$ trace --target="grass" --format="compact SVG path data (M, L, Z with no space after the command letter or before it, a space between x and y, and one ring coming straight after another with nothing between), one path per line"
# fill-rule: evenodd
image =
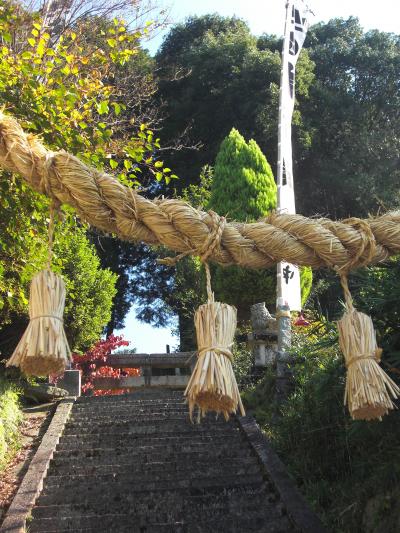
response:
M22 421L22 412L19 403L19 395L16 388L8 383L4 379L0 378L0 473L4 470L9 460L13 457L20 447L20 438L19 427Z

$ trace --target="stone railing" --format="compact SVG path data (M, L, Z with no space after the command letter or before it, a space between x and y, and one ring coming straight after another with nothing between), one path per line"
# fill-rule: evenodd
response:
M133 390L148 387L158 387L178 389L185 389L189 379L192 366L195 364L196 352L177 352L175 353L169 353L141 354L133 353L113 354L108 357L105 365L115 368L140 368L140 376L123 376L119 378L96 378L94 381L94 388L98 390L128 388Z

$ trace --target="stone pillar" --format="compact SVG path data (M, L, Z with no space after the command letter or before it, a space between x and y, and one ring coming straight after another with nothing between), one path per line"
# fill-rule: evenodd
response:
M271 316L266 307L264 302L251 305L251 312L252 332L248 336L248 341L252 349L254 357L254 364L256 368L269 367L273 367L276 361L277 345L277 322L275 318Z
M57 387L68 391L70 396L81 396L81 375L79 370L65 370L64 374L61 378L57 380Z
M290 392L292 383L292 372L289 366L291 359L289 352L291 345L291 321L290 310L287 305L279 305L277 310L278 326L278 346L276 372L276 400L278 404L283 402L286 399Z
M148 365L141 367L141 373L144 378L145 387L146 386L150 386L151 384L152 371L152 367Z

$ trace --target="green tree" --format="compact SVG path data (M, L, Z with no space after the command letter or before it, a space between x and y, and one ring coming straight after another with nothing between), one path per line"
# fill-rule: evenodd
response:
M276 206L276 186L270 166L255 141L251 140L247 143L240 133L234 127L230 133L222 142L216 159L213 179L211 185L211 195L208 207L216 211L220 214L225 214L236 220L249 222L257 220L272 211ZM238 310L238 321L246 320L250 313L250 306L258 301L266 301L268 306L273 304L275 299L275 272L271 270L253 271L234 266L226 268L216 266L212 268L213 280L213 286L217 299L234 305Z
M110 320L113 301L116 291L117 275L106 269L102 269L94 246L88 241L85 228L75 228L71 234L67 225L58 232L54 248L55 262L60 265L59 269L65 280L67 296L64 317L65 328L71 349L75 351L85 351L100 338L105 326Z
M252 139L247 143L237 130L232 129L229 135L222 143L216 159L214 177L211 186L211 195L209 203L209 207L221 214L226 214L235 220L249 222L257 220L265 216L276 207L276 186L271 168L256 142ZM264 301L271 307L275 307L276 285L276 274L274 269L256 271L248 270L236 266L227 268L213 267L214 288L218 299L237 306L239 320L248 319L250 306L258 301ZM302 299L305 303L311 288L312 274L310 269L301 269L301 279Z
M95 39L88 39L89 27L93 36L94 18L80 20L64 31L55 46L51 28L44 27L36 13L32 13L13 2L0 2L0 100L6 103L7 111L17 117L27 131L41 136L49 147L55 150L63 149L76 154L91 165L114 170L120 180L131 186L136 185L142 175L169 180L170 172L157 157L159 142L148 125L139 121L132 125L126 117L129 105L133 116L140 117L135 111L134 98L130 99L120 78L137 75L138 69L132 68L131 74L124 69L138 57L143 62L140 46L141 32L130 32L123 21L118 19L102 21ZM47 233L48 201L25 186L21 180L5 172L0 172L0 330L0 349L4 355L9 355L15 334L25 328L29 282L33 274L45 265ZM99 269L98 261L91 247L84 237L76 219L66 208L67 217L59 231L63 247L53 265L65 274L72 295L67 307L75 301L79 318L75 323L71 318L69 336L74 348L84 348L93 341L92 335L98 336L110 315L110 303L114 293L115 277ZM81 268L75 264L78 257L83 261ZM117 81L116 72L121 72ZM85 327L93 330L85 332Z
M311 27L305 43L309 54L315 65L315 79L310 89L310 99L308 104L300 106L303 120L310 136L309 152L299 163L297 195L300 212L305 214L326 213L338 218L352 216L362 217L375 212L381 207L388 209L398 208L400 201L400 168L398 163L400 155L400 133L399 118L400 96L398 88L400 65L400 36L377 31L364 32L356 17L347 20L337 19Z
M3 356L9 356L17 343L28 322L28 301L30 281L35 273L45 267L47 261L48 249L47 228L48 202L32 191L19 180L0 181L0 204L2 216L0 223L1 244L0 251L0 349ZM63 276L66 284L66 304L64 316L65 329L71 348L81 351L87 348L98 339L110 318L113 297L115 293L116 276L108 270L102 269L94 248L89 242L86 236L86 228L79 226L72 215L67 213L64 221L56 224L52 268Z
M181 190L198 179L201 167L215 160L220 144L234 126L246 137L255 139L263 152L268 153L271 161L277 161L277 128L280 70L281 63L280 54L276 47L268 48L265 43L252 35L246 23L240 19L223 17L215 14L200 17L192 17L173 27L165 39L156 57L160 77L159 88L160 99L164 104L168 119L164 125L163 136L168 143L184 132L187 144L200 146L198 150L183 150L170 154L171 164L181 179L178 185ZM313 78L313 67L307 52L303 51L298 62L296 96L300 102L307 100L309 87ZM301 157L309 141L308 134L304 130L297 103L294 118L295 126L293 135L298 157Z

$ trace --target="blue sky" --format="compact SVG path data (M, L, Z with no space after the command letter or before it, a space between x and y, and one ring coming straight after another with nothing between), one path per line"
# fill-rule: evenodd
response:
M216 12L227 17L235 15L247 21L253 33L257 35L267 32L279 35L283 33L285 9L285 0L159 0L158 4L163 8L169 8L171 24L181 22L190 15L202 15ZM378 29L382 31L400 33L400 0L381 0L377 1L367 0L311 0L307 2L315 14L314 22L327 21L331 18L357 16L365 29ZM149 49L153 54L162 42L163 36L168 32L168 28L148 44Z
M217 12L222 15L227 16L235 15L247 21L252 31L256 35L267 33L282 35L283 31L285 10L285 0L161 0L157 3L164 8L170 7L170 17L171 24L181 22L190 15L200 15ZM355 16L359 18L364 29L378 29L382 31L400 33L400 0L380 0L376 2L369 0L310 0L308 4L316 15L312 22L327 21L332 18ZM133 308L126 318L126 327L118 333L123 333L126 339L132 342L131 346L137 348L138 352L152 353L165 351L165 345L170 343L171 349L178 344L178 339L172 336L169 328L153 328L136 320ZM168 28L147 44L147 48L154 54L168 31Z

